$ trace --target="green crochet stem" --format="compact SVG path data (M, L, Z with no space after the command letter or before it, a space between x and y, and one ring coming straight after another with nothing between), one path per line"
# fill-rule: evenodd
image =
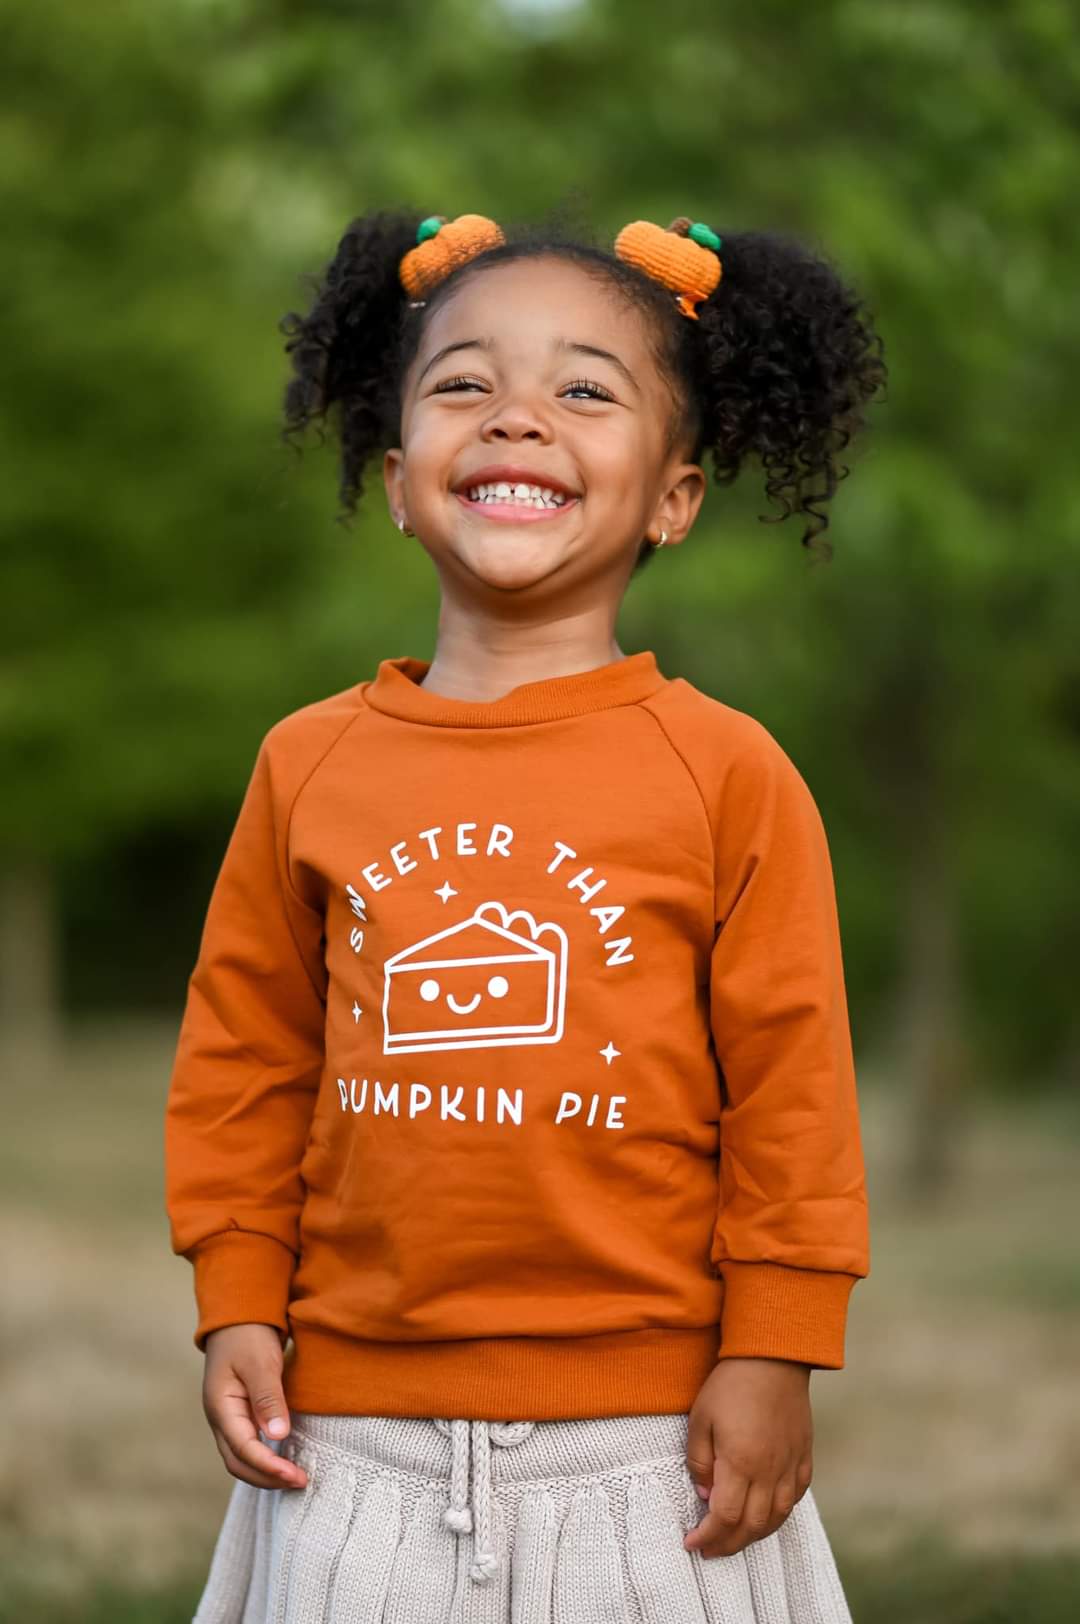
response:
M418 227L416 241L418 245L436 236L441 229L443 221L440 217L431 216L424 219Z
M690 227L687 233L689 238L704 247L718 253L722 246L722 239L706 225L700 222L695 222Z

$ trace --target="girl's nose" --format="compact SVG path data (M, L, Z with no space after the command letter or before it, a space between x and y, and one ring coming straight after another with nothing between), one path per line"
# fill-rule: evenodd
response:
M530 440L542 443L549 441L551 437L550 426L542 415L519 403L507 402L491 415L484 425L482 433L485 441L502 441L511 442Z

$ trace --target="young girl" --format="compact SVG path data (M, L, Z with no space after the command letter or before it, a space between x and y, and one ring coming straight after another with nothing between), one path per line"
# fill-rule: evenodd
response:
M305 317L290 315L286 433L331 416L341 436L343 501L351 511L377 455L394 523L430 555L442 592L433 658L384 658L374 677L288 715L266 733L214 891L187 999L166 1115L167 1201L174 1250L194 1263L206 1415L234 1487L197 1617L199 1624L600 1624L833 1624L851 1618L811 1489L810 1370L842 1368L849 1293L868 1270L867 1200L830 855L814 799L791 761L761 723L616 643L614 625L628 581L656 550L686 541L705 495L704 454L725 484L754 456L787 512L808 512L836 487L835 461L885 374L863 306L823 261L783 236L635 223L608 250L533 234L508 240L492 221L373 214L350 225Z

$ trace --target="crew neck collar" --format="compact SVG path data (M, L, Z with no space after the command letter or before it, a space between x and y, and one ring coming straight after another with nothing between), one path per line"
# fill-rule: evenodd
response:
M375 678L362 685L363 698L375 709L404 720L435 725L465 727L502 727L550 721L641 701L666 683L652 650L645 650L594 668L520 684L492 701L469 701L440 694L419 685L433 662L409 656L390 657L379 662Z

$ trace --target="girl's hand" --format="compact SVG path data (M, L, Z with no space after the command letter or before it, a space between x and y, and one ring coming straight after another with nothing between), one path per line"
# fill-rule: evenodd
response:
M706 1516L684 1539L684 1547L710 1557L735 1554L749 1544L767 1537L779 1528L811 1483L813 1430L809 1394L810 1366L786 1360L742 1357L720 1359L699 1392L689 1416L687 1464L700 1496L709 1503Z
M249 1323L222 1327L206 1337L203 1394L203 1407L228 1472L241 1480L259 1488L304 1488L307 1476L298 1464L281 1457L259 1439L259 1429L276 1438L286 1437L291 1427L282 1387L283 1343L277 1327L261 1323Z

